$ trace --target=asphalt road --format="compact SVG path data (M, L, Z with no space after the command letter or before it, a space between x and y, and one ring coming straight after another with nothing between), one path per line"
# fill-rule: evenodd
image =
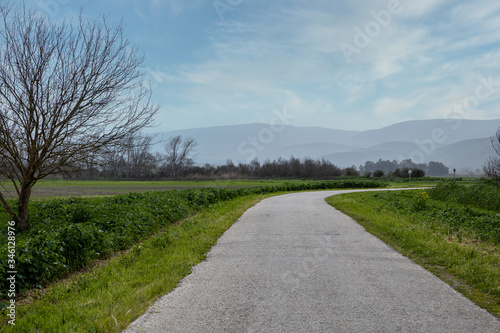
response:
M367 232L350 218L326 204L324 198L340 192L329 191L291 194L266 199L247 211L220 239L205 261L196 266L174 291L162 297L141 317L131 324L125 332L383 332L500 332L500 321L474 304L430 273L401 255Z

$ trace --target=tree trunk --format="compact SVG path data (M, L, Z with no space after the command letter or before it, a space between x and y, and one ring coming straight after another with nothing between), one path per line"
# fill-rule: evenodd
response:
M22 185L19 197L18 206L18 211L16 220L19 230L27 230L29 226L28 223L28 211L29 201L33 184L29 183Z

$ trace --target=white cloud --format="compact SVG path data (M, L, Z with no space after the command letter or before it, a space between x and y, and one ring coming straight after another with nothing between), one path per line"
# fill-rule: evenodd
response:
M401 0L404 9L401 15L404 17L409 17L418 18L433 12L442 6L451 1L452 0L420 0L416 1L412 0Z
M378 100L374 102L374 114L378 117L386 117L394 115L399 113L403 113L411 109L415 106L416 102L412 100L405 98L398 98L400 99L385 97Z
M500 6L483 1L484 7L473 10L473 5L463 1L458 3L445 0L401 1L406 9L396 17L348 64L340 53L339 42L353 42L355 27L362 27L373 18L369 11L384 9L389 1L329 2L296 0L281 8L275 3L264 11L252 12L250 3L223 22L218 21L207 30L207 45L197 51L201 55L196 62L168 70L169 79L162 90L168 107L169 99L175 99L174 114L202 117L201 108L211 115L206 118L207 126L219 123L264 121L272 106L288 105L297 112L296 124L324 126L329 123L341 124L352 129L354 123L365 128L384 121L384 125L407 119L440 118L442 110L474 88L474 80L496 70L500 52L491 46L500 40L494 27L500 26L499 15L496 11ZM499 110L492 98L491 105L485 105L475 114L479 119Z
M480 23L489 22L493 20L498 22L498 13L500 10L500 3L496 1L487 1L481 0L468 3L469 2L464 2L460 3L453 8L451 12L452 17L456 20L457 23L475 25L479 24L485 26Z

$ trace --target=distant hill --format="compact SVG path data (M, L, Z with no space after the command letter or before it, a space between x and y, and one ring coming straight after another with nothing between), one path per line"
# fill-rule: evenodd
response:
M492 147L490 137L486 138L468 140L445 146L436 150L436 154L444 164L452 167L456 165L458 170L466 168L475 169L481 168L488 157L496 155Z
M164 140L177 135L192 137L198 142L196 164L223 164L229 159L236 163L242 162L247 163L255 157L261 161L268 159L296 157L327 158L340 167L358 166L369 160L374 161L381 159L398 160L410 158L417 162L439 161L450 167L459 170L480 168L488 157L494 155L489 137L493 136L500 125L500 120L466 120L443 119L410 121L395 124L380 129L364 131L352 131L315 127L303 127L262 124L251 124L191 129L160 133ZM163 144L156 144L154 151L164 151Z

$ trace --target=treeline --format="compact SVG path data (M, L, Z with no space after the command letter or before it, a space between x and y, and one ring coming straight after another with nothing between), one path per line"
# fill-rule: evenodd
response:
M256 158L247 164L243 163L234 164L230 159L223 165L215 167L208 164L201 167L192 167L187 169L187 175L193 177L199 176L220 178L225 177L235 178L239 177L246 178L303 178L326 179L333 179L343 176L360 176L368 178L374 177L377 178L383 177L394 178L408 178L408 170L411 170L413 179L428 176L443 176L448 175L449 169L440 162L429 162L429 164L420 164L407 160L399 163L395 161L390 162L381 169L378 168L381 161L377 162L366 162L365 166L341 168L337 166L330 161L325 159L318 159L306 158L300 159L292 156L288 159L279 158L274 160L267 160L261 163Z
M262 163L256 159L248 163L235 163L231 160L227 160L225 164L221 165L206 164L202 166L197 166L191 163L174 167L159 153L151 155L144 159L146 163L142 164L135 163L136 159L132 159L130 164L125 156L113 159L108 165L101 167L95 166L81 170L73 175L82 179L102 177L107 178L161 179L166 178L217 179L252 178L299 178L322 179L334 179L342 175L353 176L360 174L351 168L341 169L326 159L316 160L309 158L300 159L292 157L288 159L267 160Z
M435 176L445 176L449 174L449 168L442 163L432 161L427 164L425 163L416 163L409 159L399 162L395 160L392 161L379 159L377 162L368 161L363 165L359 167L360 173L366 175L371 174L376 177L380 177L386 175L390 177L408 177L408 170L412 169L412 177Z
M145 164L128 164L126 159L120 159L118 163L114 163L107 167L100 169L95 169L91 172L85 169L76 174L79 179L100 177L104 178L151 179L221 179L252 178L256 179L277 178L322 179L335 179L342 176L360 176L368 178L379 178L383 177L390 178L408 178L408 170L412 170L412 179L427 176L443 176L448 175L448 168L438 162L432 162L423 165L405 161L405 163L389 162L392 167L383 166L378 162L366 162L365 166L340 168L327 159L298 158L292 157L288 159L279 158L274 160L268 160L261 162L255 159L248 163L235 163L229 159L224 165L206 164L202 166L190 165L177 166L174 174L173 169L163 158L158 154L147 159Z
M110 152L98 163L92 163L91 158L88 164L80 167L80 171L73 174L78 178L84 179L105 178L117 179L121 178L132 179L181 179L185 178L194 179L277 178L335 179L341 176L350 176L402 178L408 177L408 171L412 169L412 178L427 176L447 176L450 170L440 162L415 163L410 159L400 162L396 161L382 160L375 162L367 161L364 166L341 168L327 159L297 158L292 156L288 159L281 158L260 162L257 158L247 163L235 163L228 159L224 165L195 165L193 156L197 143L193 138L182 139L179 135L168 140L165 145L165 153L151 153L152 137L132 138L125 142L119 147Z

